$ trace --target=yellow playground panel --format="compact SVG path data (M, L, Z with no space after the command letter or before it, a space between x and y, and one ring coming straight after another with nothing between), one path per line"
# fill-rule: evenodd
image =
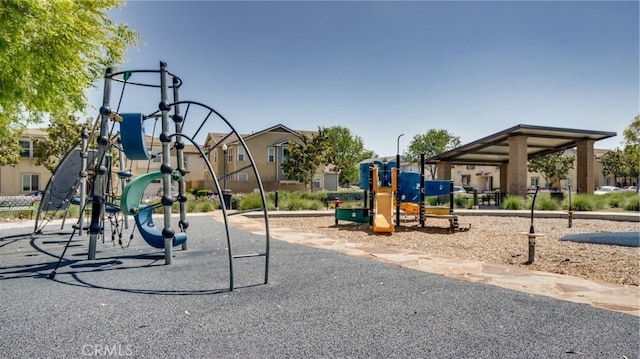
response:
M400 207L401 211L408 215L419 215L420 211L420 207L419 204L412 203L406 202L401 202ZM451 214L451 210L449 207L429 206L425 206L425 214L430 215L447 215Z

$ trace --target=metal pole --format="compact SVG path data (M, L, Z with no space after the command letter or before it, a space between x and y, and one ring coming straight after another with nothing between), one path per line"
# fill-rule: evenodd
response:
M185 231L189 224L186 218L186 189L184 177L189 171L185 168L184 145L182 137L184 120L181 114L180 106L176 103L173 107L174 112L173 119L175 125L176 137L176 144L177 168L181 175L181 178L178 183L178 191L179 211L180 215L179 226L181 231ZM174 103L179 102L180 98L179 93L179 87L180 83L177 77L172 78L173 99ZM182 250L187 250L187 240L182 245Z
M572 228L573 213L572 209L571 196L571 185L568 185L569 199L568 221L568 228Z
M79 207L81 210L85 209L86 197L87 180L88 172L87 174L88 158L87 160L88 152L88 145L89 133L87 129L87 126L83 126L81 134L82 141L81 142L81 170L80 174L81 182L80 180ZM79 227L78 232L79 236L83 236L84 217L85 213L84 214L82 210L79 215L79 220L78 225Z
M533 264L535 260L536 234L534 228L534 211L535 203L539 188L537 185L533 198L531 206L531 221L530 228L528 236L528 259L527 264Z
M419 219L421 227L424 228L425 226L425 201L424 203L425 193L424 183L425 181L425 170L424 166L425 154L421 152L420 157L420 188L419 211Z
M125 171L126 160L125 157L124 153L120 153L119 156L119 163L120 171ZM124 228L129 230L128 215L124 210L123 212L123 216ZM121 193L123 193L127 183L129 180L125 178L120 178L121 180Z
M173 201L170 196L171 188L171 174L173 170L170 164L170 146L171 138L168 137L169 131L169 113L170 107L168 99L168 91L169 87L167 81L168 72L166 63L160 61L160 82L161 100L159 104L159 109L161 113L162 124L161 122L162 132L160 139L162 146L162 161L161 170L163 177L163 193L162 202L164 209L164 217L162 234L164 239L165 259L165 264L168 265L172 264L172 260L173 240L175 233L171 227L171 213Z
M108 133L108 124L109 118L112 114L110 106L110 99L113 69L108 67L105 73L105 79L103 93L103 103L100 109L100 133L98 137L98 149L93 181L91 188L92 205L91 222L89 228L90 237L89 239L88 260L95 260L97 245L97 237L101 234L103 224L101 220L103 215L105 200L105 186L104 181L107 170L103 162L109 142Z
M395 192L396 198L396 226L400 226L400 202L401 200L400 195L400 191L399 191L401 188L399 179L400 171L400 159L399 144L400 138L405 135L404 134L400 134L397 138L397 149L396 156L397 180L397 188L395 189L396 193Z

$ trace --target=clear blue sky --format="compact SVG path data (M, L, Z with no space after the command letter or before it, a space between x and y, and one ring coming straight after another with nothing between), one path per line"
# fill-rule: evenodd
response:
M345 126L364 140L365 146L381 155L395 155L398 134L406 134L400 141L401 153L412 137L432 129L446 129L460 137L463 144L519 124L563 127L618 132L617 138L595 143L597 148L620 147L623 130L640 111L639 5L637 1L494 1L454 2L442 1L248 2L129 1L126 6L111 13L116 22L123 22L142 35L146 43L127 52L126 69L157 69L160 60L167 62L170 70L184 81L181 98L205 103L223 114L242 133L252 133L280 123L297 130L310 130L337 125ZM158 98L153 98L152 108L126 109L122 112L150 113L157 109ZM92 105L99 107L101 97L92 93Z

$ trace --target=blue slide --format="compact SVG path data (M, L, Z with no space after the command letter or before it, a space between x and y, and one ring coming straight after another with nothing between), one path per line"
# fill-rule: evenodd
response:
M160 230L157 229L152 221L153 207L144 205L141 205L141 200L148 185L154 181L163 177L161 171L155 171L139 176L133 179L124 189L121 200L121 206L124 213L134 215L137 226L144 240L150 245L155 248L164 248L164 238ZM173 239L173 245L178 246L185 242L187 238L187 234L183 232L178 232ZM176 181L181 178L177 172L171 176L172 181Z
M159 230L155 226L152 219L153 210L153 206L141 206L138 212L135 216L136 225L140 231L143 238L150 246L161 249L164 248L164 238ZM173 239L173 246L178 246L184 243L187 238L187 234L183 232L177 232Z

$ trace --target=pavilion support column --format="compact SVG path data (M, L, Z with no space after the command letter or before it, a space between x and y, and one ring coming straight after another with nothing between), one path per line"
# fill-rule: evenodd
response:
M500 175L499 173L500 188L500 192L505 193L507 192L508 188L507 183L508 185L508 171L509 167L508 163L501 163L499 167Z
M527 163L528 159L527 148L527 136L511 136L508 138L509 150L509 159L507 181L507 195L527 196Z
M593 193L595 189L595 183L594 179L595 167L594 144L594 140L583 140L577 143L577 185L576 190L582 193Z
M438 180L448 180L452 179L451 174L451 162L447 161L442 161L437 164L436 171L436 176Z

